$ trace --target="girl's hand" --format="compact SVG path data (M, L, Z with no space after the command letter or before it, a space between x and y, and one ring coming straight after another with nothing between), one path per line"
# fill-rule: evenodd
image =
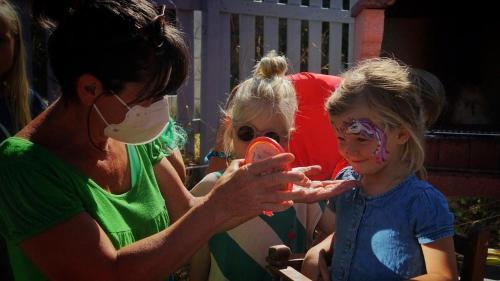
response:
M313 181L309 180L307 181L303 181L299 183L294 185L292 190L298 190L302 189L308 195L303 198L294 201L296 202L303 203L309 203L316 202L320 200L324 200L342 193L351 189L357 186L359 182L355 180L337 180L317 181Z
M359 182L352 180L335 180L317 181L313 181L306 177L304 180L298 183L294 184L293 190L299 190L302 188L308 188L305 192L308 195L302 199L295 200L296 203L309 203L316 202L320 200L324 200L342 193L355 187ZM292 171L302 172L307 176L311 176L317 174L321 171L321 166L317 165L313 165L315 166L299 167L293 168Z

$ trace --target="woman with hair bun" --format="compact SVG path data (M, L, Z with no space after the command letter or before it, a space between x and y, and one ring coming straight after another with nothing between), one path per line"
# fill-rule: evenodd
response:
M187 53L185 43L176 29L166 23L162 11L157 11L148 1L138 0L36 1L34 11L43 17L57 21L48 43L50 63L62 90L61 97L13 137L0 144L0 233L6 240L15 280L165 280L214 234L233 227L267 209L276 212L289 208L295 200L308 202L330 197L349 183L337 183L321 189L297 188L287 193L280 190L288 183L308 182L302 171L282 171L282 166L293 160L293 155L283 153L259 163L244 165L242 160L234 160L207 196L195 198L185 188L175 170L166 158L165 150L158 138L169 123L168 102L164 95L174 92L183 82L187 72Z

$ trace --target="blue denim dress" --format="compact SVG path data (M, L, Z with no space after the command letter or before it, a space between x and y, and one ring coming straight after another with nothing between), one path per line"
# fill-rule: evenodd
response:
M355 188L330 200L329 204L336 214L336 231L334 249L330 275L331 280L404 280L426 273L425 264L421 248L421 244L429 243L454 234L453 227L453 215L449 210L444 196L427 182L419 180L415 175L411 175L398 185L383 194L371 197L364 194L359 188ZM350 179L359 178L349 166L338 174L340 179Z

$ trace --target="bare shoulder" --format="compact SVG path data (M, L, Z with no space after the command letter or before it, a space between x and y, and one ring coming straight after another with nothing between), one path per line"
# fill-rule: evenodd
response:
M195 185L191 191L191 193L195 196L203 196L207 194L211 191L215 184L217 180L221 177L222 173L220 172L213 172L208 174L199 182L199 183Z

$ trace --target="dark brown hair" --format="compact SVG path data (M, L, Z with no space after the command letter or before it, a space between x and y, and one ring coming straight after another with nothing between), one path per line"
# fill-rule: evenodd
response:
M147 1L139 0L37 0L33 2L34 15L54 30L49 38L48 49L51 66L63 92L62 97L67 100L74 100L76 81L83 74L91 74L98 78L106 89L113 92L119 92L126 82L146 81L146 86L138 96L136 101L140 101L174 92L183 82L187 74L188 62L188 53L186 45L178 30L166 22L160 11Z

